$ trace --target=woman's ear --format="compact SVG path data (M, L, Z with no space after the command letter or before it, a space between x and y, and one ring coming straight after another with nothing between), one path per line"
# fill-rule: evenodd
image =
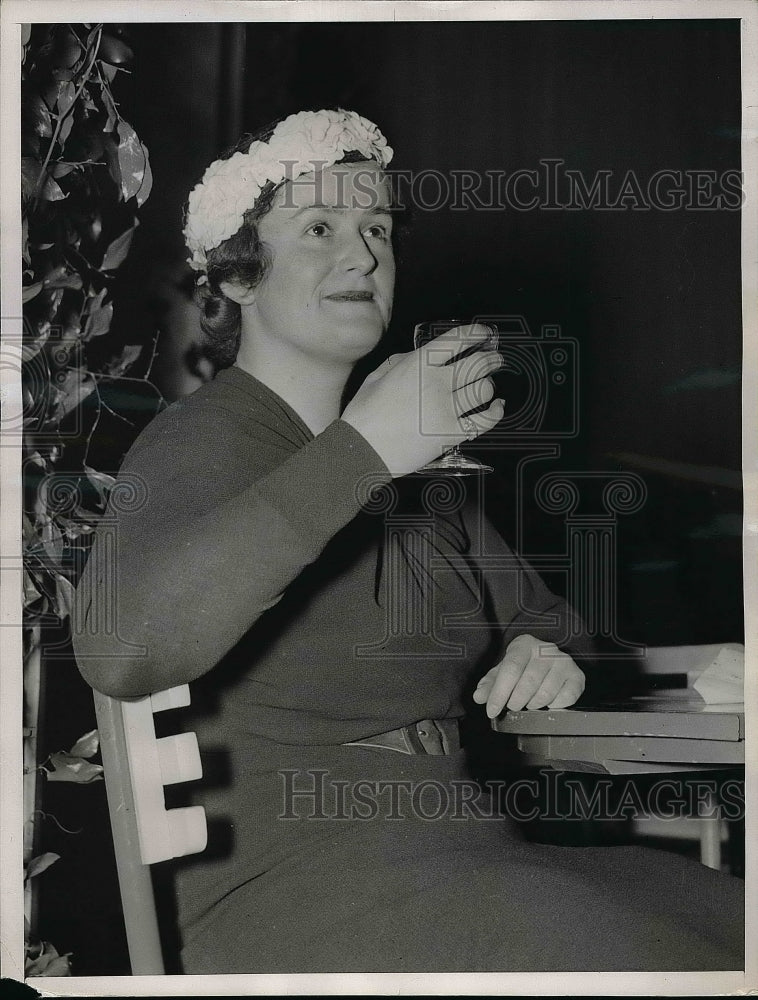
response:
M224 295L241 306L251 305L255 300L255 288L233 281L223 281L219 283L220 289Z

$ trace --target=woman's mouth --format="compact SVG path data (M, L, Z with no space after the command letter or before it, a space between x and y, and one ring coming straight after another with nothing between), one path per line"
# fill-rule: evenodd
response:
M372 302L374 297L372 292L368 291L344 291L327 295L326 298L333 301L356 302Z

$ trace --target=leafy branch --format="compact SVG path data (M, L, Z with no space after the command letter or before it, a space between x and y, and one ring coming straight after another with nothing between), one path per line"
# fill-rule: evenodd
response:
M114 477L93 467L89 452L104 413L134 434L135 423L123 409L124 392L103 399L105 386L148 388L157 411L164 401L149 379L157 344L145 367L142 344L120 343L112 332L114 274L127 258L139 221L136 214L150 194L152 179L148 150L119 110L112 88L118 76L128 74L134 56L123 30L113 24L39 24L22 26L22 148L21 179L24 322L21 349L22 365L24 616L25 747L25 878L27 909L26 975L69 975L69 958L33 936L31 897L35 879L59 858L56 854L35 851L35 822L46 814L36 808L37 779L90 784L101 777L102 767L90 760L97 750L97 732L87 733L68 750L49 754L40 764L37 745L41 694L46 667L42 630L48 625L59 630L70 614L77 575L107 501Z
M67 93L65 104L61 100L60 95L57 104L60 112L58 116L56 127L43 162L35 193L35 202L39 195L42 184L47 175L46 171L53 152L60 140L61 133L64 123L70 118L83 91L89 79L94 66L102 35L102 25L96 28L94 44L88 47L86 51L89 61L82 73L81 79L70 100Z

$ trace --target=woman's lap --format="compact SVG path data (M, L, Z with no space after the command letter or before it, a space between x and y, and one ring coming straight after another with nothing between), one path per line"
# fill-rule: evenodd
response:
M634 847L567 848L522 842L503 821L489 819L427 820L409 815L400 819L338 825L332 838L322 825L319 835L224 897L192 928L182 956L189 973L280 972L679 970L742 968L742 883L677 855Z

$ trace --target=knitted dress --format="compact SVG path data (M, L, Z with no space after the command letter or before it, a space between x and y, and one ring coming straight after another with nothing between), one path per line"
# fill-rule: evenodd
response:
M482 514L474 480L446 482L416 476L393 481L372 447L341 419L315 437L283 399L235 366L156 417L133 446L120 473L140 498L110 511L117 528L116 569L118 628L107 635L92 626L75 642L81 669L91 683L117 694L139 694L191 680L193 703L181 725L197 731L205 771L190 800L205 807L209 822L208 850L175 864L174 881L183 966L187 973L416 972L740 969L743 965L742 882L677 856L633 847L579 848L530 844L469 775L466 749L445 755L411 755L347 743L422 720L484 717L471 692L513 637L527 631L580 657L590 649L572 612L504 542ZM77 596L89 620L109 569L107 546L99 537Z

